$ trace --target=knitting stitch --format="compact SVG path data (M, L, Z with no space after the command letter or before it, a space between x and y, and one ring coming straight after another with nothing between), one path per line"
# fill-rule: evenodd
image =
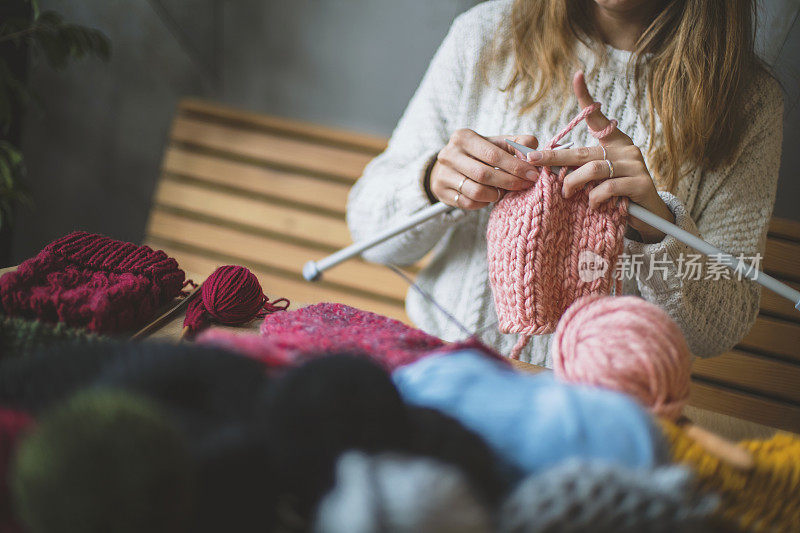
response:
M605 463L569 460L538 475L530 476L517 487L501 509L499 532L504 533L575 533L580 532L607 533L666 533L704 530L703 523L715 508L717 500L714 496L701 494L695 490L693 477L688 469L677 466L660 467L650 470L633 470Z
M774 531L796 531L800 522L800 437L785 433L778 433L768 440L743 441L738 444L752 455L755 465L751 470L740 470L726 463L710 453L692 438L680 427L670 422L662 421L662 426L669 442L673 459L692 468L697 475L700 487L706 491L719 493L722 502L716 514L730 526L741 530L761 532Z
M611 292L613 271L622 248L627 211L627 199L606 203L593 210L589 208L589 193L594 186L590 183L567 200L561 193L568 167L562 167L557 176L547 167L542 167L537 183L529 190L509 192L492 210L487 227L487 242L489 273L501 332L522 335L510 354L517 359L531 336L553 332L561 315L579 297L591 294L607 294ZM578 124L601 106L596 103L585 108L544 147L550 150ZM612 122L610 126L595 135L602 139L611 132L617 123ZM588 261L596 263L592 265L581 264Z
M99 333L120 333L134 330L152 318L158 308L180 293L185 276L176 261L161 251L84 232L75 232L50 243L36 256L23 262L16 270L0 277L0 308L6 315L37 318L46 322L62 322L69 326L82 328Z
M261 333L272 342L277 350L292 353L316 353L346 352L370 355L390 369L412 362L423 355L443 346L444 341L390 318L337 303L321 303L290 312L276 313L266 316L261 326Z

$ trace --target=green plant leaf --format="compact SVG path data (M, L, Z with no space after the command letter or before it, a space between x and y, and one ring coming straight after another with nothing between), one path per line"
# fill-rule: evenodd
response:
M49 65L57 69L64 68L70 59L79 59L91 55L107 60L110 56L110 40L100 31L73 24L64 23L61 15L52 11L44 11L40 15L35 31L31 33L30 40L41 53Z
M38 0L28 0L31 5L33 14L33 20L36 21L39 17L40 13L39 2Z

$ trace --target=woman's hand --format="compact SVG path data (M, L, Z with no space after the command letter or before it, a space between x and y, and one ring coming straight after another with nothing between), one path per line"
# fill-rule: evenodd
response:
M563 197L570 197L590 182L600 182L589 192L589 205L593 209L615 197L625 197L669 221L674 223L674 216L658 194L641 151L625 133L615 128L612 133L600 141L600 146L582 147L557 151L548 150L528 153L529 160L538 165L579 167L565 177L562 191ZM586 85L583 73L578 71L573 80L573 88L581 108L591 105L594 101ZM645 242L657 242L664 238L664 234L631 216L628 224L639 233ZM592 130L601 131L611 123L598 109L587 117L587 123Z
M439 153L430 174L430 190L437 199L446 204L468 210L481 209L490 203L499 201L506 192L526 189L533 186L539 175L539 170L532 164L526 161L523 155L507 145L504 139L509 138L525 146L535 148L539 145L536 137L527 135L508 137L503 136L486 138L469 129L462 129L454 132L448 143Z

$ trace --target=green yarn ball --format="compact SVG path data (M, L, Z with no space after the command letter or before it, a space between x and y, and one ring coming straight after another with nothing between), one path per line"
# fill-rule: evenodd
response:
M20 444L11 475L11 484L19 516L32 533L77 532L112 532L124 533L184 531L187 527L190 511L191 464L186 443L154 403L138 396L111 390L94 390L80 393L45 416L31 435Z

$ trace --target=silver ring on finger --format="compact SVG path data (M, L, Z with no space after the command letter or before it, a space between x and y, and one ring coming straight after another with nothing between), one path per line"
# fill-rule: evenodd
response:
M500 201L502 197L502 193L499 187L494 189L497 191L497 199L495 200L495 204L496 203Z
M462 188L465 183L465 182L469 179L465 176L461 181L456 190L457 190L458 194L463 194L462 192Z
M453 202L456 206L458 206L458 202L460 198L461 194L462 193L457 192L455 195Z
M600 146L602 150L602 158L603 160L607 160L607 152L605 146L604 146L601 144Z
M608 179L610 179L614 177L614 167L611 161L607 159L604 159L605 163L608 165L609 169L609 175Z

